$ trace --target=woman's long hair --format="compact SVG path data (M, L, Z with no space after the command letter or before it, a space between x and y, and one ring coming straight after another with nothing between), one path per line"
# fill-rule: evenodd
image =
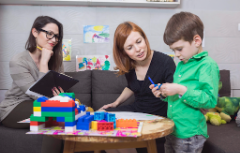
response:
M62 24L55 19L52 18L48 16L40 16L36 18L31 29L30 34L25 46L26 50L27 50L32 53L36 50L36 46L37 46L35 37L34 37L32 33L32 29L34 28L37 30L41 29L42 28L48 24L51 23L53 23L57 25L59 30L59 40L55 47L54 45L53 52L54 52L53 56L50 59L48 63L48 66L50 70L59 71L62 65L63 58L62 53L62 44L63 32L63 28Z

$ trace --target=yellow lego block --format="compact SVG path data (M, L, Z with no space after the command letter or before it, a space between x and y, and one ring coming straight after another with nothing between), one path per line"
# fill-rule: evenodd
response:
M33 110L35 112L41 112L41 107L34 107Z
M91 129L96 130L97 130L97 121L92 121L91 124Z

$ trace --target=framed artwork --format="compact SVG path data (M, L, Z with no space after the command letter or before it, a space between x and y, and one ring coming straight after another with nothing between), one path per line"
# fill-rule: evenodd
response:
M109 55L77 55L76 58L76 71L91 70L97 69L100 70L110 70L111 63L110 62L109 57L110 59Z
M109 25L84 25L83 30L83 37L84 43L109 43Z
M63 61L71 61L71 54L72 50L71 45L71 39L63 39L62 43L62 47Z

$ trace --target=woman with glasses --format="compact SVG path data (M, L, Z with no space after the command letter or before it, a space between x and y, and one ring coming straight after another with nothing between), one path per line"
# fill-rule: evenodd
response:
M26 50L13 57L9 64L10 69L10 74L13 81L12 86L6 93L5 98L0 104L0 116L2 121L2 125L6 127L13 128L29 128L29 124L25 123L16 123L19 121L29 118L32 113L33 115L33 101L37 98L26 94L27 89L46 73L49 70L53 70L59 72L64 72L62 62L63 59L62 54L62 49L63 27L61 23L54 19L50 17L46 16L41 16L36 18L31 29L30 34L25 46ZM41 151L43 153L57 153L61 152L62 141L52 137L44 136L43 139ZM64 91L59 87L55 87L52 91L54 96Z
M12 128L29 128L29 124L17 123L19 121L29 118L32 113L33 115L33 101L37 98L26 94L27 89L46 73L49 70L53 70L59 72L63 72L62 59L62 49L63 27L61 23L54 19L50 17L46 16L41 16L36 18L31 29L30 34L27 41L25 46L26 50L18 54L12 58L9 64L9 70L13 81L12 86L6 93L5 98L0 104L0 115L2 123L4 126ZM59 87L57 87L52 90L54 96L64 91Z

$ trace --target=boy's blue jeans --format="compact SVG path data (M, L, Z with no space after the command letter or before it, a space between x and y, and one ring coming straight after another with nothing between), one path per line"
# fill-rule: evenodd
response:
M192 137L184 139L176 138L176 137L172 135L169 135L165 137L166 139L166 141L164 145L165 149L165 153L201 153L206 139L204 136L200 135L196 135Z

